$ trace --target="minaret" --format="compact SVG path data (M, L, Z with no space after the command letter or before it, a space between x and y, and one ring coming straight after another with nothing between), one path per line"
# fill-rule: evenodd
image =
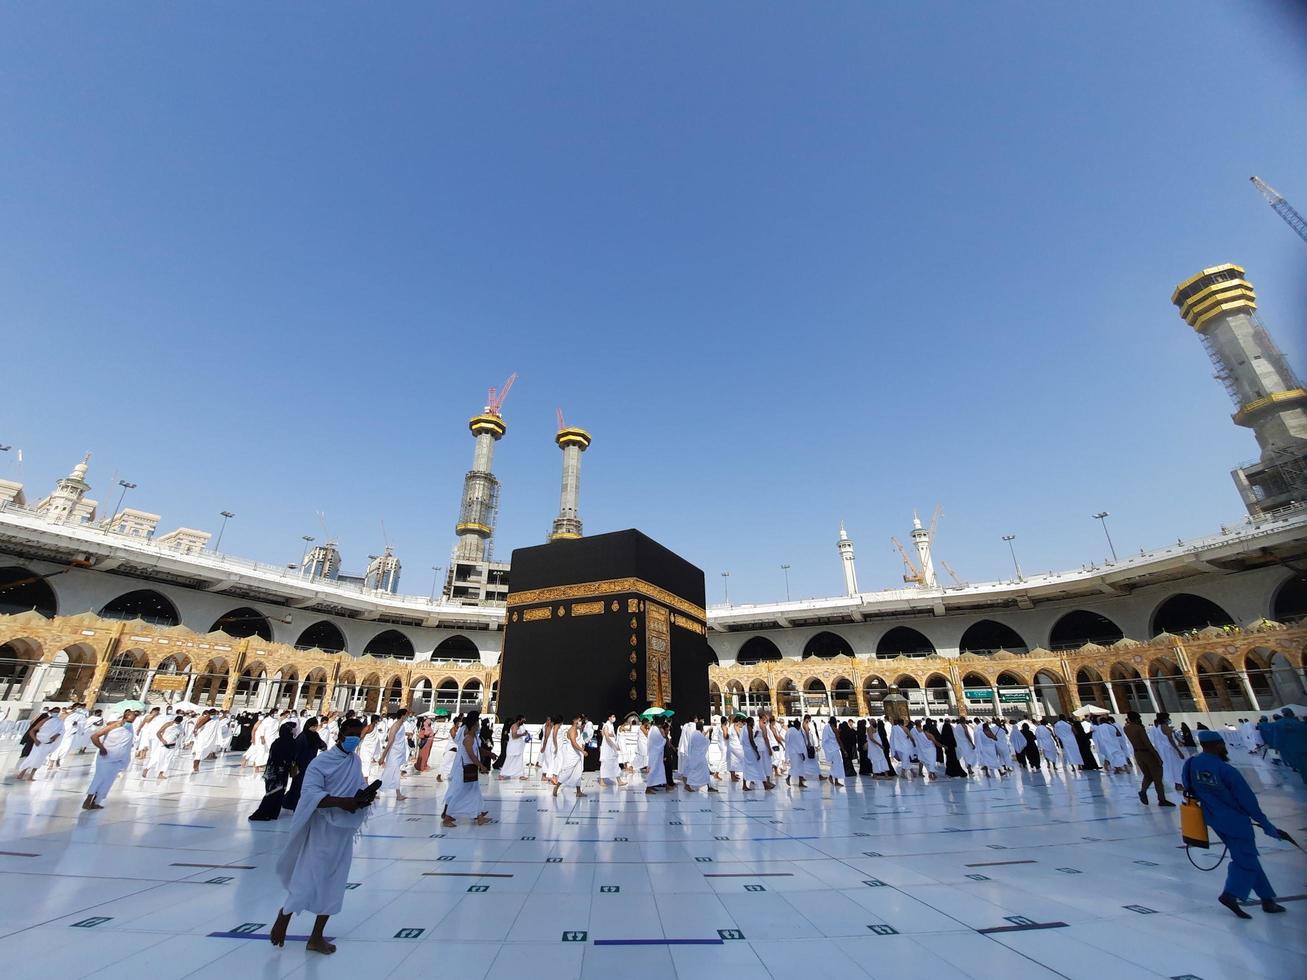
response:
M485 561L487 557L487 543L493 534L493 526L498 504L500 484L492 471L494 444L506 434L506 425L501 417L487 408L486 412L470 419L469 427L476 440L472 469L466 473L459 519L455 529L458 537L454 558L464 561Z
M473 467L465 476L459 519L456 525L457 541L453 556L455 561L484 562L489 559L489 544L498 507L500 485L492 471L494 444L505 435L507 427L502 417L502 405L518 376L515 371L499 389L490 387L484 412L469 419L469 428L475 439Z
M91 454L89 451L67 477L60 479L52 493L38 504L36 510L50 521L60 523L68 522L76 517L84 498L91 488L86 479Z
M923 527L918 515L914 509L912 538L918 554L921 577L919 588L933 588L937 586L937 582L931 554L931 533Z
M560 425L555 441L563 453L563 465L559 516L553 521L549 541L575 539L582 537L582 522L579 516L579 494L581 455L591 444L591 435L584 429L562 425L561 410L559 414Z
M853 596L858 594L858 589L854 559L854 544L848 537L843 522L840 523L839 538L837 545L841 558L846 590L847 595Z
M1226 264L1205 269L1177 286L1171 298L1183 317L1199 334L1211 360L1236 409L1232 417L1235 424L1251 428L1262 451L1259 462L1233 471L1232 475L1250 513L1254 516L1307 498L1307 393L1256 315L1256 295L1241 266Z

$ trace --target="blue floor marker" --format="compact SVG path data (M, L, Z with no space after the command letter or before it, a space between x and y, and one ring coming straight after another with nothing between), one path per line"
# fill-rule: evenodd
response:
M635 939L631 940L597 939L593 941L593 945L600 946L654 946L658 945L677 946L700 945L720 945L724 944L724 938L681 939Z

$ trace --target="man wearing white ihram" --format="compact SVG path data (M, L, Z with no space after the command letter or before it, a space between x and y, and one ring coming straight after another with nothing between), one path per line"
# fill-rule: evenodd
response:
M97 751L93 778L82 806L85 811L103 809L103 802L107 797L116 778L130 764L133 741L132 724L138 713L129 709L124 711L120 720L98 730L91 735L91 743Z
M31 736L31 747L28 755L20 760L17 772L17 779L22 780L33 781L38 770L44 765L55 750L64 731L64 724L57 709L47 709L50 713ZM29 773L25 778L24 773Z
M615 724L615 714L611 713L601 729L600 762L599 781L601 785L606 780L614 780L617 786L625 786L625 781L621 778L620 761L621 748L618 742Z
M442 827L456 827L456 817L474 817L474 824L481 825L489 822L483 799L479 778L482 768L480 763L479 712L475 711L465 716L462 725L455 734L456 759L445 798L442 814Z
M697 722L691 727L691 731L686 743L686 751L681 766L685 787L688 791L697 791L705 786L708 792L717 793L716 789L710 785L711 777L707 757L709 742L702 730L702 722Z
M309 951L332 954L336 948L323 935L328 918L341 910L352 860L354 839L365 819L365 811L375 797L375 790L366 786L357 752L363 725L361 719L348 719L341 724L339 744L317 755L306 769L300 800L291 823L287 845L276 866L279 879L288 892L269 936L273 946L283 946L292 914L308 910L316 915L313 930L305 946Z
M825 757L830 770L830 780L835 787L843 787L844 763L833 715L823 730L821 738L822 751Z
M408 798L401 791L400 782L403 766L408 762L408 747L405 732L404 718L408 714L407 709L399 709L387 732L384 745L380 751L383 767L382 778L382 790L394 790L396 802L402 802Z
M498 777L501 781L515 779L522 780L526 779L525 768L526 749L528 737L524 716L518 715L510 726L504 761Z

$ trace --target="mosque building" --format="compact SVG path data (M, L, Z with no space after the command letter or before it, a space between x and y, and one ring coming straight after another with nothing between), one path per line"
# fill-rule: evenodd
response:
M853 539L841 524L836 543L844 593L825 598L707 608L713 708L750 711L767 704L782 714L879 715L890 692L903 694L913 715L1058 713L1092 702L1111 711L1254 712L1304 700L1304 657L1307 653L1307 394L1256 315L1255 291L1238 265L1207 268L1177 287L1171 299L1205 346L1234 402L1233 422L1252 429L1262 455L1232 473L1248 516L1201 538L1075 568L983 583L963 583L934 549L934 527L913 516L902 588L865 592L858 585ZM10 718L39 704L140 698L161 703L179 698L240 710L280 705L321 710L399 706L495 709L511 568L492 551L501 488L493 470L494 450L509 430L501 411L512 377L468 423L475 442L443 583L425 596L400 592L400 557L388 546L358 575L346 574L336 542L308 539L301 561L284 567L220 554L206 531L182 527L157 535L161 515L120 506L104 517L93 493L90 453L34 505L19 482L0 479L0 713ZM559 514L548 531L549 541L581 537L580 470L591 433L562 423L555 440L564 455Z

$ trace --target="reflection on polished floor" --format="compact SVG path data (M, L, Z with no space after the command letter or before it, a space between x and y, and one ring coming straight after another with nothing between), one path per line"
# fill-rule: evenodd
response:
M329 923L340 951L328 960L291 943L277 951L263 938L282 897L273 869L288 823L247 823L262 784L230 761L154 786L121 779L105 811L89 815L78 809L89 777L89 754L53 778L0 787L0 959L7 977L388 976L435 972L452 977L696 977L737 975L877 977L1239 978L1301 975L1307 956L1307 900L1289 901L1287 914L1238 921L1214 902L1225 874L1197 872L1179 847L1176 812L1138 804L1135 776L1014 774L1001 780L849 781L849 787L743 792L726 783L721 794L645 795L636 788L597 790L587 775L585 799L554 797L539 782L487 783L494 825L442 831L437 817L444 788L429 775L405 779L409 802L379 802L358 842L345 909ZM1301 837L1307 832L1307 791L1280 768L1249 761L1244 770L1272 820ZM1307 899L1307 857L1259 837L1269 876L1282 896ZM291 933L307 933L311 921L301 915ZM12 772L15 753L5 751L0 764Z

